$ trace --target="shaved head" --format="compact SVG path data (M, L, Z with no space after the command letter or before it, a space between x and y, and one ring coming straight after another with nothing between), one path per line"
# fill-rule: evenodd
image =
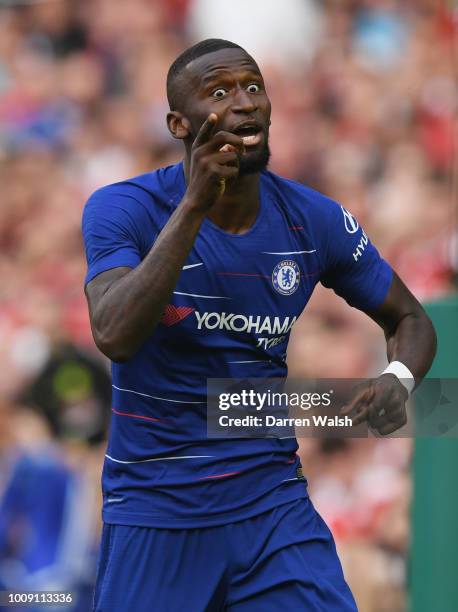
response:
M239 49L250 57L248 53L241 47L237 44L223 39L206 39L194 45L187 49L177 57L170 67L167 76L167 94L170 110L181 110L182 94L180 86L180 76L185 67L196 59L207 54L224 49Z

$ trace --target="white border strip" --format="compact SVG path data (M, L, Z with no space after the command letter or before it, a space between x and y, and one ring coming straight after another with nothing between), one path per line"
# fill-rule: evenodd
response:
M105 453L105 457L114 462L122 464L134 464L148 462L153 462L167 460L193 459L198 458L207 458L215 456L213 455L207 455L185 456L173 456L156 458L152 458L143 460L131 461L127 461L116 459Z
M231 299L230 297L222 296L213 296L194 294L176 291L172 292L176 295L186 296L193 297L209 299Z
M314 253L315 253L316 249L312 250L297 251L285 252L260 252L263 254L282 255L307 254Z
M244 361L229 361L226 363L240 364L244 364L259 363L263 362L264 363L268 363L272 361L270 360L246 360Z
M198 404L206 404L206 401L193 401L179 400L169 399L161 397L151 395L132 390L121 388L113 384L112 387L117 390L124 392L131 393L142 396L164 401L175 403Z

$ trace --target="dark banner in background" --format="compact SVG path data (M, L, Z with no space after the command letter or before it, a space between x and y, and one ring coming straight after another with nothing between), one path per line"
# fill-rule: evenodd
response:
M430 612L434 610L442 612L456 612L458 608L458 582L457 578L458 556L458 444L455 425L450 431L435 439L420 438L415 441L413 473L412 532L409 570L410 612ZM456 398L447 386L447 380L452 381L451 389L455 389L453 377L458 377L458 294L444 300L427 305L427 311L435 326L438 338L438 351L429 375L442 378L432 379L443 383L440 388L445 398L431 414L426 416L426 422L434 422L441 430L457 421ZM431 405L438 395L437 391L431 398ZM435 388L432 382L431 392ZM441 417L447 414L447 420Z

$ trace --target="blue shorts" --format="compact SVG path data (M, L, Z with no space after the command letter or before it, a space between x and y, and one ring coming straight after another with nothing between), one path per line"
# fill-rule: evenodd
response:
M331 532L313 506L308 498L281 505L256 517L223 526L191 529L166 529L104 524L94 606L95 612L216 612L225 610L229 612L306 612L356 612L357 608L349 588L345 581Z

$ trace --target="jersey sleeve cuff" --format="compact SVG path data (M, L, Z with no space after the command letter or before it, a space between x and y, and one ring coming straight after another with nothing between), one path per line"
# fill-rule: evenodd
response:
M121 258L119 256L113 257L107 257L93 265L89 269L84 280L84 284L85 286L97 276L103 272L112 269L120 267L126 267L135 268L141 261L138 256L127 254Z

